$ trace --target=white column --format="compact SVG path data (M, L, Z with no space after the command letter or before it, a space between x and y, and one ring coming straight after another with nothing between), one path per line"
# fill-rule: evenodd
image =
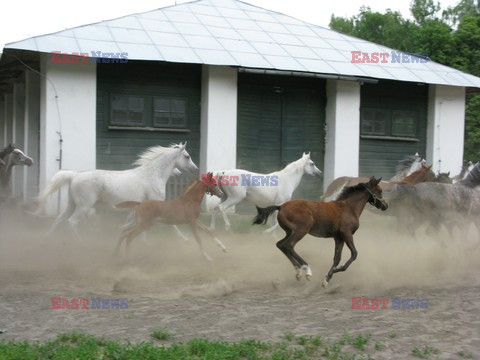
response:
M60 134L63 139L62 148L62 169L66 169L79 171L95 169L96 159L96 63L52 63L50 54L42 54L41 59L41 70L40 89L40 187L43 188L46 182L59 170L60 150Z
M450 171L451 175L458 174L461 168L463 160L464 135L465 119L465 88L440 85L429 85L428 115L426 154L427 162L433 164L432 170L436 173Z
M360 112L360 84L357 82L327 79L326 136L324 168L324 190L336 178L340 176L358 176L359 166Z
M202 174L208 171L227 169L231 169L236 167L237 130L237 69L228 67L218 66L210 66L204 65L202 69L201 125L200 154L200 170Z
M40 79L40 152L39 181L40 189L43 189L45 185L60 168L60 159L62 169L79 171L95 169L96 163L96 63L52 63L51 54L42 54L40 64L42 75ZM52 205L57 202L53 198L48 209L50 211L57 209ZM62 202L66 197L62 197Z

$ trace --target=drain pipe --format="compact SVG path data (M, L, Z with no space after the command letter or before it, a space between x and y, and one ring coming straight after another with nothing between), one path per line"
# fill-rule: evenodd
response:
M56 160L58 161L59 165L59 172L62 168L63 152L63 139L62 134L60 131L56 131L56 132L59 137L59 155L57 159ZM60 213L61 199L62 190L60 188L60 190L58 193L57 210L57 214Z

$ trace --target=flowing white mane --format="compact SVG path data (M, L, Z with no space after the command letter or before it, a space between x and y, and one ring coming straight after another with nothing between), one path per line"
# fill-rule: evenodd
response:
M177 144L172 144L168 147L164 147L159 145L151 147L145 150L134 163L134 165L141 166L145 166L150 164L157 159L166 155L172 152L172 150L180 146Z

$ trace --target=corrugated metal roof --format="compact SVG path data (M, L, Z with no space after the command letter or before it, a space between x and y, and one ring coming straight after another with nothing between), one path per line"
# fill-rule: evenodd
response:
M423 63L393 62L392 49L301 21L292 17L235 0L199 0L97 23L78 27L7 44L4 49L18 49L49 53L55 51L66 53L100 51L106 53L127 52L129 60L158 60L162 61L234 66L265 69L384 79L480 88L480 78L462 72L430 61ZM387 63L352 63L352 50L364 53L389 53Z

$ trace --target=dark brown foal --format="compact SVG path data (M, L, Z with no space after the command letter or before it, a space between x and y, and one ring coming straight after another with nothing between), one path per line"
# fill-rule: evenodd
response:
M261 224L266 222L268 218L274 211L278 210L277 220L286 233L285 237L277 242L277 246L287 257L296 269L296 278L300 280L303 272L308 280L313 275L307 262L295 252L294 247L305 235L309 234L313 236L326 238L333 237L335 241L334 263L324 278L323 287L327 286L334 273L346 270L357 257L357 251L354 245L353 235L359 227L359 218L366 204L369 203L379 209L385 210L389 207L382 197L382 190L379 185L380 180L372 177L368 182L349 187L344 190L336 201L328 202L300 200L291 200L279 206L273 206L262 209L257 207L258 213L253 222L255 224ZM351 257L344 265L339 266L344 243L351 250Z

